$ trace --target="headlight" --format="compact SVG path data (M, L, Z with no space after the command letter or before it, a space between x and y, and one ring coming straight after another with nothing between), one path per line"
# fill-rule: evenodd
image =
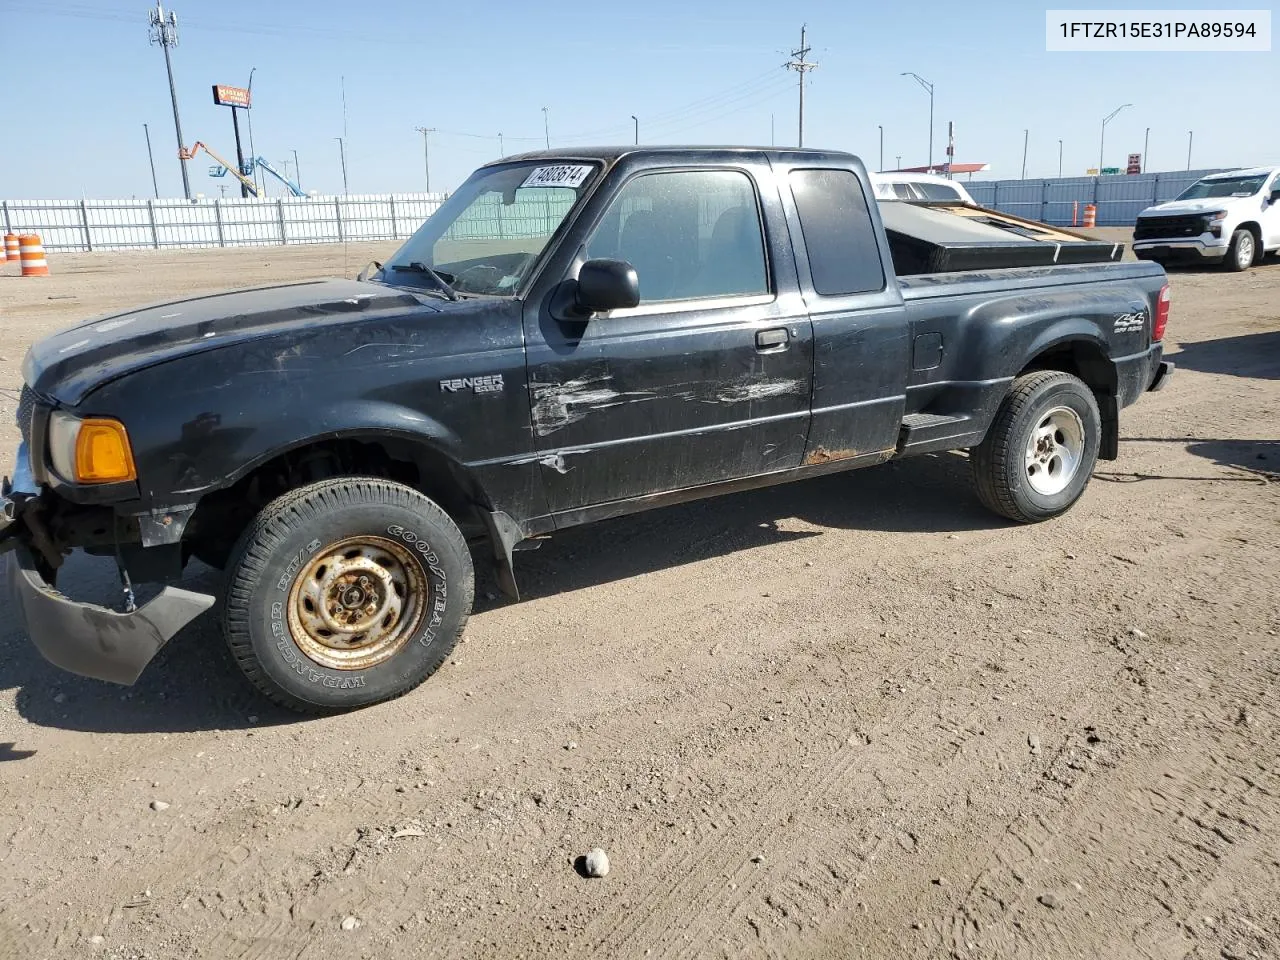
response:
M136 471L126 430L121 422L103 418L79 418L65 412L58 411L51 416L49 432L50 461L56 472L64 479L79 483L103 483L136 480Z
M1216 211L1207 214L1206 217L1209 223L1219 223L1227 217L1227 211Z

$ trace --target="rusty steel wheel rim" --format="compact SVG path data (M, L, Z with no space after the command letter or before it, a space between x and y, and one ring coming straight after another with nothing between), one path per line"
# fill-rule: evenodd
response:
M375 536L355 536L327 545L302 568L293 581L288 608L289 625L294 641L306 656L321 666L342 670L362 670L386 661L400 651L415 634L428 607L428 582L425 570L413 552L392 540Z

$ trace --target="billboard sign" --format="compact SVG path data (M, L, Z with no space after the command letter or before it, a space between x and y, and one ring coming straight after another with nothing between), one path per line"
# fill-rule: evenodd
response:
M1130 153L1128 156L1126 173L1129 175L1137 175L1142 173L1142 155L1139 153Z
M224 105L234 107L247 108L251 107L250 94L247 89L233 86L214 84L213 89L213 100L216 105Z

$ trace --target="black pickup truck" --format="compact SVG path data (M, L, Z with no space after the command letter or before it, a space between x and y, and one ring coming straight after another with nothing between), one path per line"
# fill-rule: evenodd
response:
M640 147L533 153L481 167L385 264L370 264L358 279L304 282L184 300L87 322L38 342L25 357L15 477L5 480L1 539L15 614L48 660L75 673L131 684L163 644L216 598L172 586L192 556L227 572L219 609L227 642L248 678L279 704L324 713L403 695L434 672L452 649L473 605L473 558L494 566L504 591L517 597L512 550L566 527L686 500L865 466L929 451L969 449L978 498L998 514L1025 523L1056 517L1081 497L1097 459L1117 457L1119 410L1165 382L1172 366L1161 358L1169 292L1160 266L1143 262L1035 266L922 274L899 267L862 163L849 154L777 149ZM123 612L68 599L52 587L65 555L75 548L117 559L126 596ZM134 607L132 584L167 584L147 605Z

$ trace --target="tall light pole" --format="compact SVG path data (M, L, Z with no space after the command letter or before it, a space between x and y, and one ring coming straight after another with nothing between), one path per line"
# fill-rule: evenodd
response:
M427 128L419 126L414 128L418 131L422 133L424 142L424 161L426 188L426 192L430 194L429 157L429 146L428 144L429 134L436 131L436 128Z
M900 171L902 168L902 154L898 154L898 167L897 167Z
M884 166L884 130L883 125L878 125L879 133L879 155L878 172L883 172Z
M345 155L345 137L335 137L334 139L339 143L341 164L342 168L344 195L348 194L347 169Z
M166 64L179 152L184 193L187 200L192 199L188 174L187 161L182 157L185 147L181 126L170 49L178 44L177 21L176 15L172 10L166 15L159 0L157 0L156 9L149 14L150 32L150 39L153 44L158 44L162 47Z
M548 108L544 106L541 109L544 115L544 134L545 148L549 150L550 146L549 141L549 129Z
M1149 169L1148 154L1150 127L1147 127L1144 136L1144 147L1142 157L1141 170L1139 171L1144 173Z
M1100 153L1098 169L1098 175L1101 176L1104 164L1105 132L1107 124L1120 112L1124 109L1134 105L1126 103L1117 108L1102 120L1101 128L1100 149Z
M631 119L633 120L634 128L634 144L638 146L638 119L636 115L631 115Z
M155 198L159 200L158 182L157 182L151 142L148 124L144 122L144 132L146 139L149 160Z
M1029 129L1024 128L1024 147L1022 163L1021 179L1026 180L1026 166L1029 135Z
M300 170L300 165L298 160L297 151L293 150L295 174L295 181L300 189L302 189Z
M909 76L913 78L928 92L930 104L929 115L929 135L928 140L929 144L928 161L930 171L932 170L934 113L934 85L913 72L903 72L901 76Z
M1063 140L1058 138L1059 148L1058 178L1061 179L1063 174Z
M1193 131L1188 130L1188 137L1187 160L1186 168L1189 172L1191 168L1191 155L1193 135Z
M247 86L249 106L246 112L248 127L253 178L255 185L258 189L259 196L263 196L256 160L257 156L252 129L252 89L253 77L256 70L256 66L251 69Z

